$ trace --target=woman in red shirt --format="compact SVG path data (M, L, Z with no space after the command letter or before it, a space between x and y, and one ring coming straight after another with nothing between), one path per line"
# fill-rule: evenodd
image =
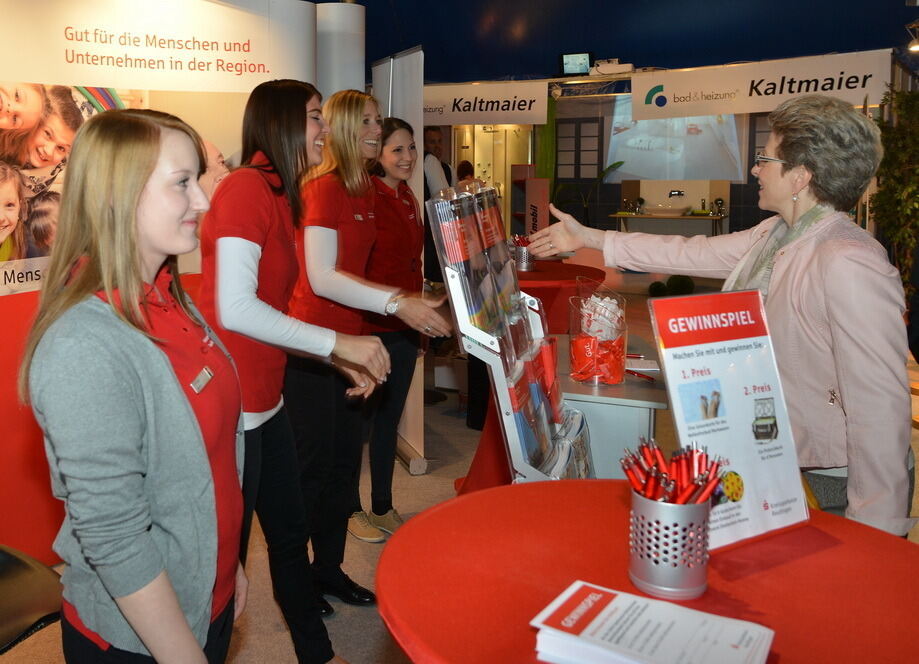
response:
M242 440L239 386L230 358L172 278L177 256L197 247L197 217L209 207L197 180L205 162L200 137L179 118L155 111L117 110L96 115L82 127L74 144L62 199L60 224L20 375L20 392L28 397L44 433L53 493L66 503L65 517L54 547L64 561L62 643L67 662L224 662L234 619L245 605L246 581L238 557L242 504L240 481Z
M325 663L334 655L316 603L307 553L308 526L313 516L305 511L299 483L296 449L281 391L287 351L314 358L334 357L340 362L370 367L364 392L386 376L388 357L380 342L374 337L359 337L311 325L285 315L298 272L296 234L301 218L299 183L305 169L321 161L322 145L328 130L321 111L321 96L311 84L293 80L275 80L258 85L251 94L244 114L242 166L223 179L216 190L202 228L202 311L217 329L237 362L242 387L246 443L246 457L243 493L245 504L241 557L244 561L251 515L255 508L267 543L274 596L288 624L299 663Z
M423 217L408 182L417 160L417 153L412 126L399 118L386 118L383 123L381 138L382 146L380 158L373 170L372 181L376 192L375 211L376 239L367 267L367 279L412 293L421 292L423 281L421 262L424 240ZM419 333L397 318L368 313L365 322L365 330L379 337L389 352L392 370L386 383L378 389L371 402L373 422L369 445L371 477L371 510L365 513L369 523L380 530L392 534L402 523L402 518L392 505L392 477L396 452L397 430L410 386L421 344ZM362 512L359 493L355 491L352 513Z
M411 327L431 336L448 334L451 324L435 309L443 302L430 301L366 280L366 268L376 235L374 220L376 194L366 167L378 158L381 123L376 102L370 95L354 90L336 92L322 108L330 129L321 165L309 171L302 193L305 210L300 274L290 305L291 314L306 322L328 326L340 333L361 334L365 311L396 316ZM360 467L362 418L360 404L347 400L345 381L326 365L289 355L283 395L289 408L301 462L301 485L307 506L316 502L318 518L312 533L314 577L320 594L329 594L354 605L374 604L374 594L351 580L341 569L348 521ZM329 613L333 608L322 598L321 608Z

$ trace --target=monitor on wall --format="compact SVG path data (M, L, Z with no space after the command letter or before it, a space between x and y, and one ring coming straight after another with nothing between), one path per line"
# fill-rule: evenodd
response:
M579 53L574 53L562 54L560 57L562 75L585 75L589 73L593 60L593 55L589 52L583 52Z

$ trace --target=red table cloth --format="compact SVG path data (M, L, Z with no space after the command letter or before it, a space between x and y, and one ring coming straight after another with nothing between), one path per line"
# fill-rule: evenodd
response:
M410 519L388 542L378 565L376 588L380 613L396 640L414 662L447 663L536 662L536 633L528 622L575 579L641 595L628 579L629 489L623 480L569 480L504 486L478 491L444 502ZM713 552L710 564L708 590L699 598L681 604L715 614L756 622L776 631L768 662L786 664L797 662L915 662L919 638L916 622L919 611L919 545L843 518L815 511L807 524Z
M577 278L582 277L602 283L606 276L603 270L589 266L551 261L538 260L533 262L533 269L525 271L518 271L518 279L521 291L540 299L546 311L550 334L567 334L569 325L569 297L577 295Z

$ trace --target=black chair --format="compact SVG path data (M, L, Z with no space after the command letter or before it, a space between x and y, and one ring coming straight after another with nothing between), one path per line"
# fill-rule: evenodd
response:
M35 632L60 619L62 588L59 576L50 568L27 555L0 544L0 656Z

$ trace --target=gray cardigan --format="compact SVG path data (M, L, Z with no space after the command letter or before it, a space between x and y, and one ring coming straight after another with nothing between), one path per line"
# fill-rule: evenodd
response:
M210 621L212 592L216 574L217 542L216 510L211 469L197 420L165 354L140 332L119 320L108 304L93 295L65 312L46 332L36 350L30 372L30 391L33 411L44 432L53 494L65 502L66 514L53 548L68 565L63 575L64 597L75 606L84 623L114 646L128 651L149 654L112 599L139 591L165 569L176 592L181 607L199 643L204 644ZM236 441L237 466L241 475L243 452L243 429L240 415Z

